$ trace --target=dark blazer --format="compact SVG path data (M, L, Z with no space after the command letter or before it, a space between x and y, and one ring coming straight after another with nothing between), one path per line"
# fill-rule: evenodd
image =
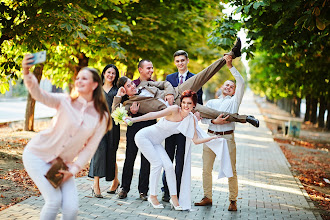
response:
M171 74L167 76L166 77L166 81L168 81L174 86L172 87L177 87L179 83L179 74L180 73L176 72ZM197 94L198 98L197 103L201 104L202 106L203 104L202 96L203 94L202 88L199 90L198 90ZM194 74L188 71L187 75L185 80L189 79L190 77L194 76Z

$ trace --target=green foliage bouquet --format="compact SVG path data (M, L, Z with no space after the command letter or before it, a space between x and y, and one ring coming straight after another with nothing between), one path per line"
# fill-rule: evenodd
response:
M127 110L123 107L125 106L120 105L120 107L117 107L113 113L111 115L114 120L114 121L116 125L121 124L126 124L130 126L132 126L133 122L131 121L126 117L128 117Z

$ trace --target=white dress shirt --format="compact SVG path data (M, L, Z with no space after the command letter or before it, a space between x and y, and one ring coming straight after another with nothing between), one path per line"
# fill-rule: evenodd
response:
M181 78L180 78L182 75L183 79L182 77L182 82L185 82L188 72L188 69L186 72L182 74L179 72L178 74L178 78L179 82L178 80L178 85L180 85Z
M220 95L218 99L213 99L208 101L206 105L207 107L220 111L231 113L238 113L238 110L242 100L244 93L244 80L243 78L235 67L231 67L230 71L236 80L236 90L234 95L232 96L226 96ZM226 131L235 130L235 122L233 122L226 124L219 125L211 123L211 119L201 119L202 123L207 124L209 124L209 130L211 130L217 132L222 132Z

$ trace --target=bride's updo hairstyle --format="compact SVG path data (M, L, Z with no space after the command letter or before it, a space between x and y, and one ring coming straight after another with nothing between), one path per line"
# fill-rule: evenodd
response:
M197 96L196 92L195 92L191 90L185 90L181 95L180 99L180 103L182 102L183 98L188 97L192 99L194 105L196 106L197 102Z

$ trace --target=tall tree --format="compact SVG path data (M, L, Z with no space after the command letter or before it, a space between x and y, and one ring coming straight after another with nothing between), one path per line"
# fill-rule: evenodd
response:
M330 60L329 51L330 42L327 38L329 35L329 0L323 0L305 1L295 0L289 2L277 0L226 0L222 2L228 3L235 8L233 15L240 13L241 17L236 21L231 15L219 22L218 29L228 30L226 33L233 29L237 29L242 27L246 29L249 46L245 50L249 59L256 55L251 74L251 85L254 90L273 98L281 98L283 97L292 98L296 97L303 98L312 91L313 98L317 99L321 96L325 96L327 101L329 98L329 92L330 88L329 84L330 76L328 64ZM226 44L233 40L232 36L219 43Z
M70 1L63 1L59 2L55 1L50 2L46 1L1 1L1 10L5 12L0 14L1 42L1 69L0 73L1 77L1 93L8 89L9 78L17 79L20 74L20 62L23 54L29 51L48 50L49 61L60 60L60 63L65 63L66 65L59 66L65 69L73 70L73 73L78 71L80 67L88 64L88 60L83 51L88 49L79 45L85 41L89 32L94 38L100 38L106 34L95 31L98 28L92 29L87 25L102 25L109 26L108 22L98 23L93 21L99 18L100 10L90 10L95 7L107 10L112 7L115 8L115 4L122 4L117 1L88 1L77 3ZM26 113L26 123L25 128L29 130L33 130L34 99L33 101L29 95ZM101 43L107 43L109 48L111 47L119 52L123 51L113 39L107 38ZM54 71L59 77L69 79L73 74L69 71ZM59 68L52 65L52 61L45 65L46 71ZM20 51L14 54L13 51ZM42 77L42 72L38 76Z
M100 67L109 62L121 62L127 65L127 69L133 72L139 59L144 58L151 59L158 68L167 68L172 61L172 53L178 49L187 49L194 56L204 55L214 57L214 53L207 47L205 37L210 30L210 24L215 15L219 14L219 3L210 0L204 1L187 0L180 2L162 0L162 1L101 0L83 1L23 1L5 0L1 2L0 9L5 12L0 14L1 71L0 69L1 83L0 88L2 93L9 89L8 83L10 79L16 79L21 76L20 65L23 53L47 49L47 60L43 68L43 76L51 79L54 84L61 87L65 87L70 85L81 67L91 65Z

